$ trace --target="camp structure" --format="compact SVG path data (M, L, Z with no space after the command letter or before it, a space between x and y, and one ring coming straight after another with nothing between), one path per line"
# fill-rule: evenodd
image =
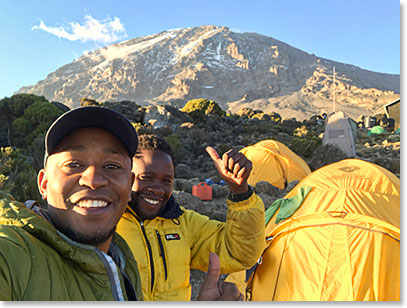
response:
M395 120L395 129L396 129L400 127L400 98L399 98L394 101L385 105L384 107L387 118L391 118Z
M226 280L237 284L246 300L265 301L400 301L400 180L389 171L372 163L356 159L347 159L320 168L306 177L283 198L275 201L266 211L266 247L257 265L249 271L230 274Z
M351 119L345 115L342 111L338 111L328 115L325 121L325 130L324 135L322 141L323 144L331 144L335 145L341 149L348 157L356 157L355 147L355 143L357 124Z
M244 148L239 151L252 161L252 170L247 182L254 187L258 181L266 181L279 188L284 190L287 184L295 180L299 181L311 173L311 171L307 163L300 157L282 143L274 140L269 139L261 141L253 145Z

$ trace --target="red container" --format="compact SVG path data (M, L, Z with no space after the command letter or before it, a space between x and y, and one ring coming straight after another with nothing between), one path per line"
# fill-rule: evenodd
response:
M204 182L202 182L198 184L193 186L192 189L192 195L196 196L202 200L212 200L212 187Z

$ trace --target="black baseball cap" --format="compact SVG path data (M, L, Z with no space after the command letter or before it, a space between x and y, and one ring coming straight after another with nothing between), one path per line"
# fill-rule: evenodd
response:
M110 132L118 138L126 148L128 153L131 158L135 155L138 145L138 138L136 130L128 119L119 113L109 108L94 106L87 106L73 109L63 114L57 119L53 123L48 130L45 137L45 148L44 167L48 157L52 154L56 147L68 134L77 129L88 127L96 127L104 129Z

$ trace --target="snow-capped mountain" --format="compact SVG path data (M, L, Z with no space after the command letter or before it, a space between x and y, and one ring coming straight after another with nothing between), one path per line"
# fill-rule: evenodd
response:
M335 65L336 74L335 92L336 106L351 115L369 113L400 96L400 76L380 73L364 70L355 66L332 61L309 54L270 37L254 33L236 33L226 27L212 26L201 26L192 28L174 29L117 43L86 54L53 72L33 86L21 88L17 93L31 93L45 96L48 100L61 102L71 107L78 106L82 97L94 99L100 102L130 100L142 105L171 103L181 107L188 99L207 98L218 102L223 108L236 112L243 107L279 112L283 117L305 118L316 113L329 111L331 107L332 91L332 72Z

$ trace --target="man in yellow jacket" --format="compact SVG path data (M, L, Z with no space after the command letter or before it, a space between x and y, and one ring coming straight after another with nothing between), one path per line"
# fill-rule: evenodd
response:
M179 206L172 195L174 176L173 154L170 147L164 140L152 135L140 135L138 151L133 159L133 170L135 177L131 201L117 227L117 232L126 239L138 263L144 300L151 301L187 301L191 299L190 273L191 268L207 271L209 255L212 251L220 257L221 273L229 273L250 268L255 264L265 247L264 226L264 204L247 183L247 179L252 169L252 164L244 155L234 150L227 151L221 159L214 148L208 147L207 151L213 160L220 175L229 184L230 194L227 202L228 206L227 222L212 221L206 216Z

